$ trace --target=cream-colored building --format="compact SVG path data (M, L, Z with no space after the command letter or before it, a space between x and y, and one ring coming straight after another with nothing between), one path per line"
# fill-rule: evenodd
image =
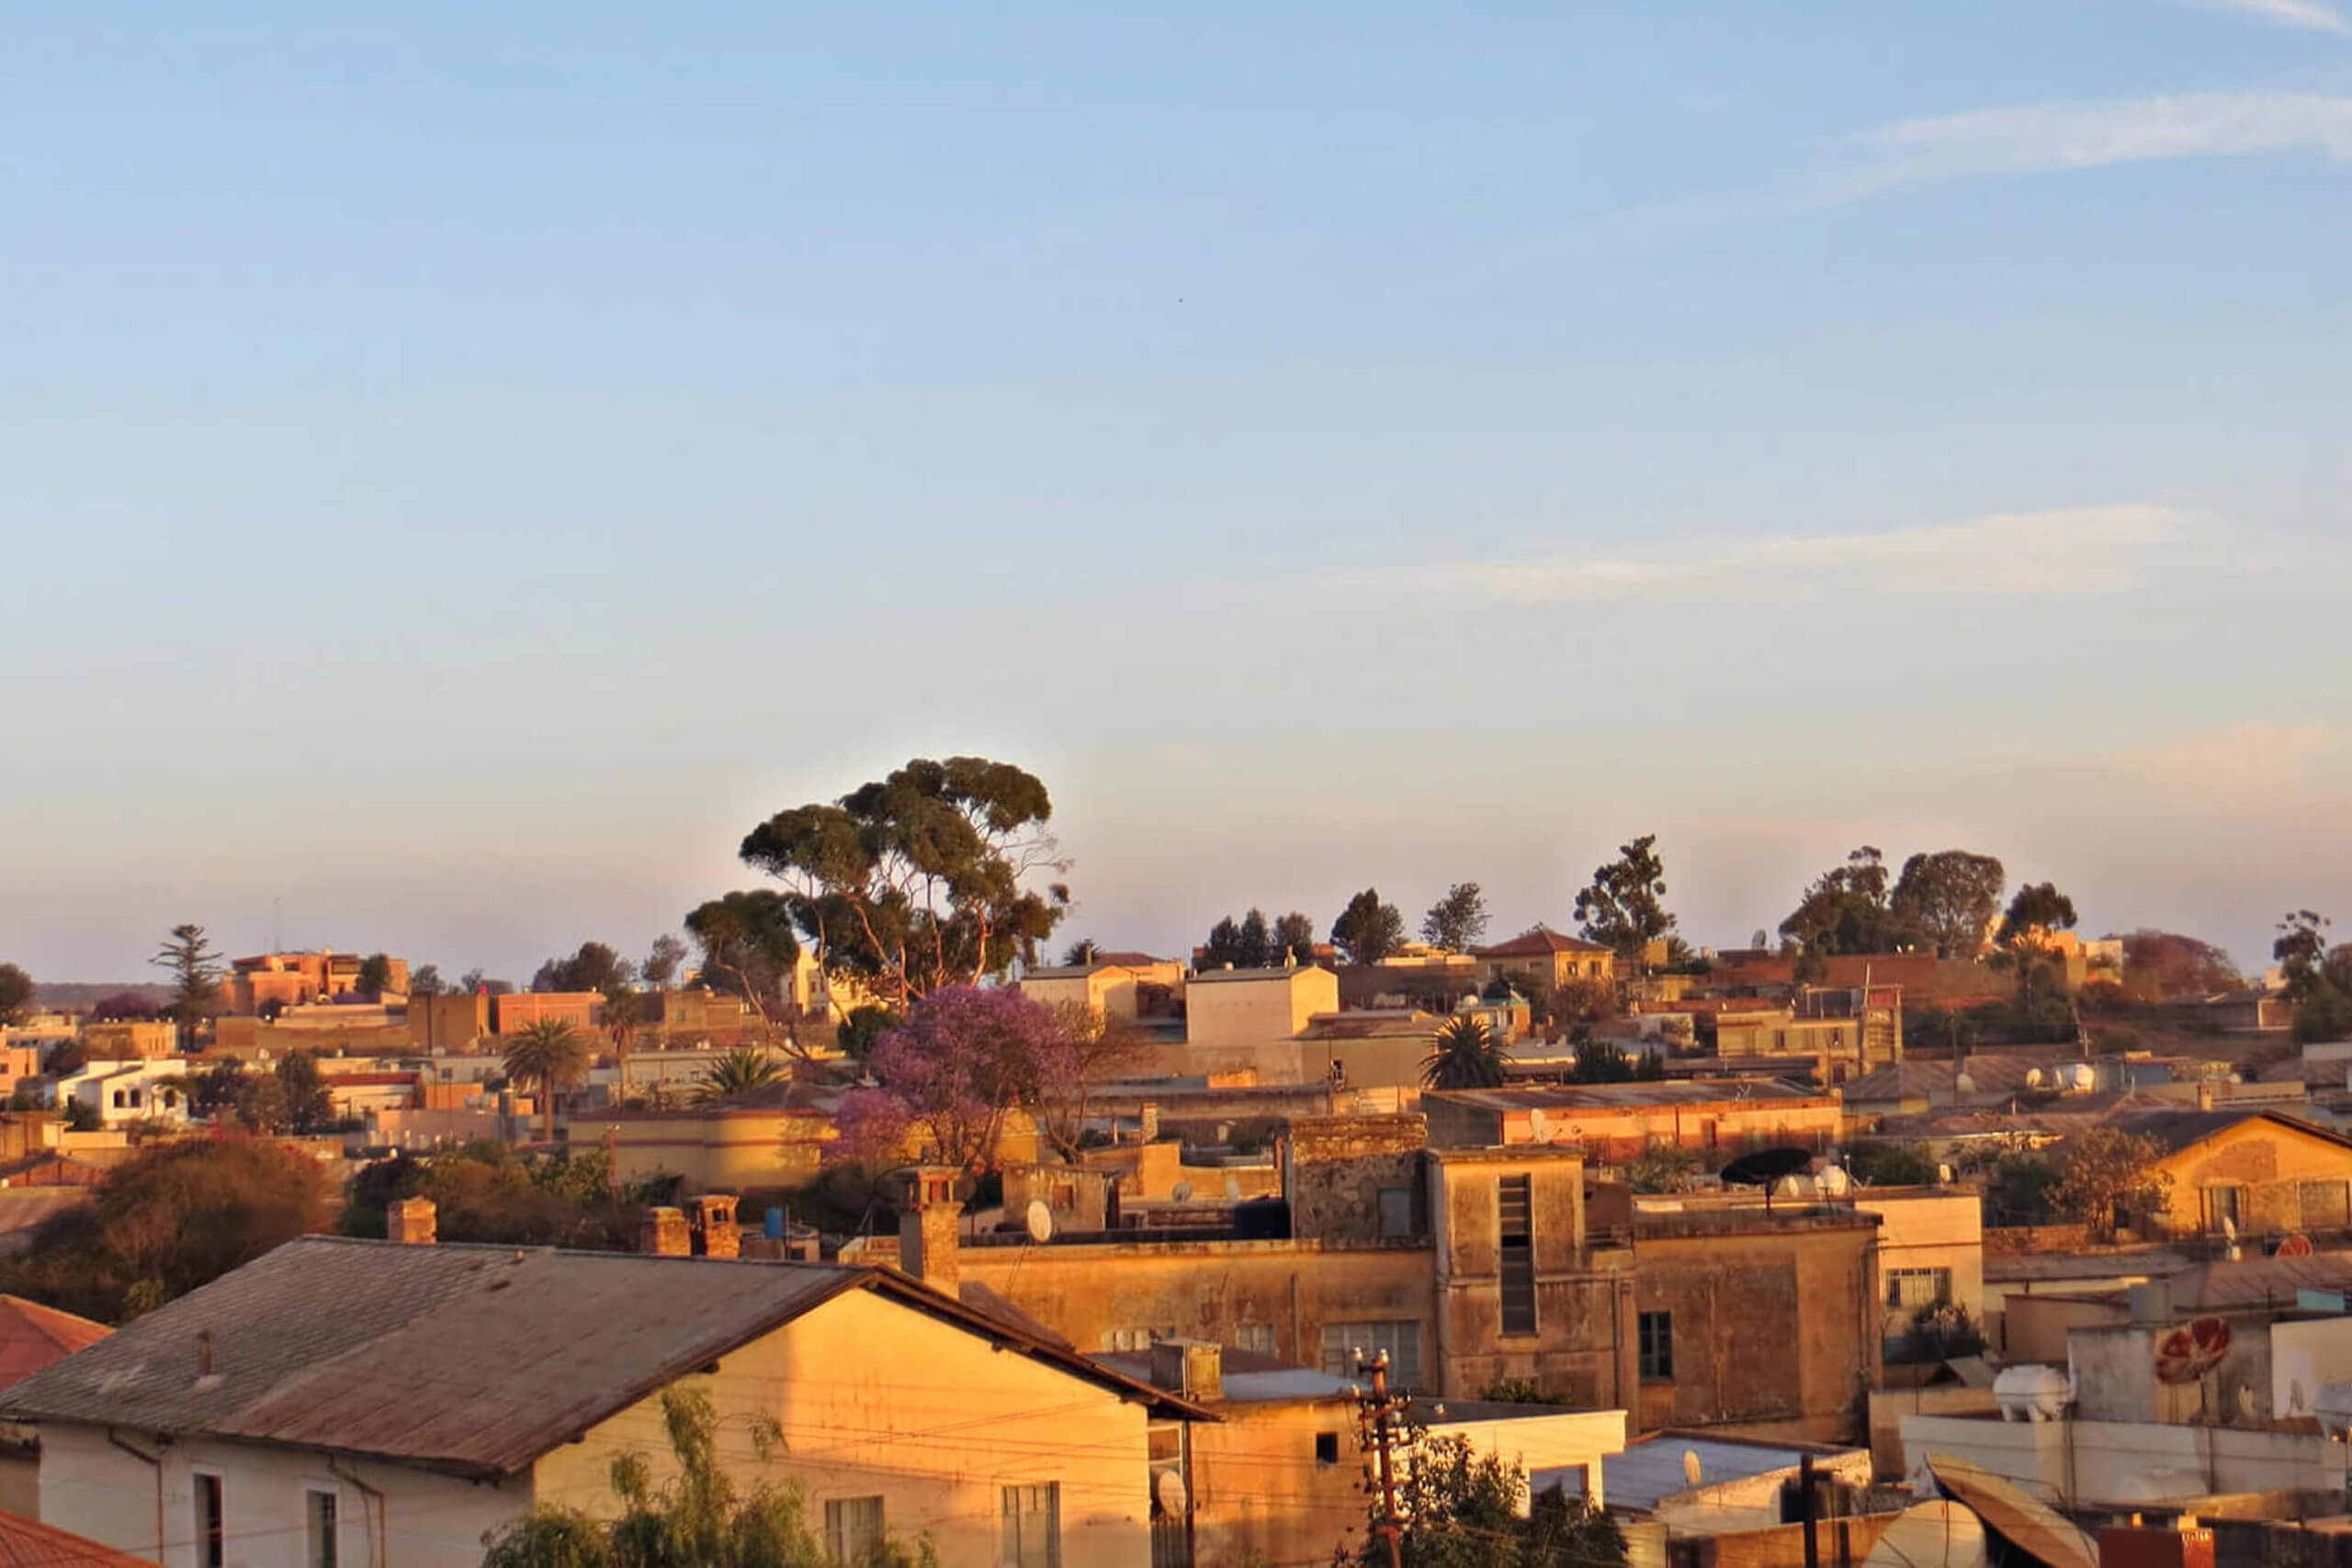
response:
M1171 994L1183 983L1182 966L1174 960L1157 959L1139 953L1104 955L1088 964L1033 969L1022 976L1019 987L1023 995L1047 1007L1080 1009L1096 1018L1133 1021L1139 1016L1141 997L1145 987L1159 987Z
M718 1419L720 1461L735 1482L797 1485L831 1555L853 1561L876 1532L933 1545L944 1568L1060 1562L1146 1565L1152 1562L1153 1432L1199 1417L1198 1405L1140 1383L891 1272L827 1266L302 1237L0 1394L0 1416L39 1430L42 1520L173 1568L311 1568L340 1562L391 1568L478 1568L484 1538L544 1503L615 1515L608 1469L618 1456L643 1454L657 1486L675 1472L663 1431L660 1390L675 1382L706 1392ZM741 1434L772 1420L780 1438L764 1455Z
M1317 1015L1340 1011L1338 976L1317 966L1213 970L1193 976L1185 982L1186 1043L1193 1048L1245 1047L1299 1037Z

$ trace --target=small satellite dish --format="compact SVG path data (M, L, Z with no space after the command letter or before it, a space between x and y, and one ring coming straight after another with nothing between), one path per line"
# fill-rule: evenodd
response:
M2222 1215L2222 1226L2225 1238L2233 1243L2240 1238L2235 1221L2228 1215Z
M1686 1483L1689 1486L1695 1487L1701 1484L1702 1478L1702 1467L1699 1457L1694 1450L1685 1449L1682 1457L1682 1467Z
M2041 1086L2043 1079L2041 1068L2034 1067L2028 1070L2025 1077L2025 1084L2030 1089L2037 1089Z
M1977 1084L1972 1076L1963 1072L1956 1075L1953 1082L1954 1093L1960 1095L1972 1095L1977 1092Z
M1177 1470L1160 1471L1154 1479L1154 1495L1163 1513L1172 1517L1181 1517L1185 1514L1188 1505L1188 1494L1182 1476Z
M1949 1163L1939 1163L1938 1167L1938 1180L1939 1185L1951 1185L1954 1176L1952 1168Z
M1187 1201L1192 1198L1193 1191L1193 1184L1188 1179L1182 1179L1175 1183L1170 1192L1170 1196L1173 1201L1180 1203Z
M2279 1257L2307 1257L2313 1255L2314 1247L2309 1236L2300 1232L2289 1235L2280 1242L2273 1256Z
M1538 1143L1550 1142L1550 1129L1549 1119L1545 1111L1539 1108L1531 1108L1529 1113L1529 1128L1532 1140Z
M1046 1203L1041 1200L1032 1200L1026 1208L1025 1220L1026 1229L1033 1241L1042 1244L1050 1240L1054 1227L1052 1213Z

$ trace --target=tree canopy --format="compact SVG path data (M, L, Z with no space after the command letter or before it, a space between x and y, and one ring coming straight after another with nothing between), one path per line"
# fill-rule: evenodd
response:
M2234 990L2245 983L2229 953L2211 943L2179 933L2142 927L2123 935L2127 985L2135 993L2155 1001L2184 995L2202 996Z
M952 986L934 991L917 1003L902 1023L881 1034L867 1059L876 1086L849 1090L839 1105L837 1157L894 1163L918 1145L932 1161L972 1168L993 1158L1003 1117L1015 1107L1035 1107L1050 1088L1076 1071L1072 1040L1056 1012L1012 990Z
M1577 893L1575 908L1581 934L1588 940L1605 944L1628 962L1640 962L1650 941L1669 937L1677 926L1676 917L1665 908L1662 899L1667 891L1662 858L1656 852L1656 835L1644 835L1620 847L1619 857L1596 868L1592 882Z
M636 977L636 966L605 943L588 940L571 956L551 958L541 964L529 987L532 992L591 992L605 993L628 985Z
M1880 850L1865 844L1850 852L1845 863L1826 871L1807 887L1796 909L1779 925L1781 936L1800 942L1805 953L1817 955L1890 953L1909 944L1917 936L1894 919L1890 902L1889 874Z
M2075 1134L2065 1145L2057 1165L2057 1180L2049 1192L2050 1202L2060 1212L2088 1227L2096 1240L2112 1240L2120 1216L2144 1216L2163 1209L2169 1200L2170 1178L2151 1169L2166 1153L2156 1138L2109 1126L2094 1126Z
M2007 873L1998 859L1957 849L1913 855L1905 861L1890 898L1890 915L1902 928L1914 931L1941 957L1972 957L1982 951L1999 905Z
M1376 888L1368 888L1354 896L1331 926L1331 939L1351 964L1374 964L1396 952L1404 941L1404 919L1395 905L1383 902Z
M32 977L26 970L12 963L0 964L0 1026L20 1025L32 1014L37 987Z
M1422 1078L1426 1087L1444 1090L1498 1088L1507 1080L1500 1044L1483 1020L1472 1014L1461 1014L1450 1019L1435 1032L1433 1051L1424 1061Z
M2049 882L2021 886L2007 909L1996 935L1995 964L2015 971L2018 987L2018 1009L2021 1019L2031 1018L2034 981L2046 966L2055 933L2074 929L2078 919L2073 902Z
M1044 784L1018 767L980 758L956 757L942 761L920 759L831 803L783 810L745 836L742 859L786 884L794 920L829 970L855 975L878 998L900 1010L933 990L1005 973L1016 959L1031 964L1069 906L1069 889L1058 880L1032 886L1041 874L1063 870L1054 840L1045 830L1052 807Z
M733 892L705 903L684 915L684 925L702 951L701 979L706 986L749 1000L763 1021L771 1022L784 1012L788 983L799 960L800 945L795 930L792 899L772 889Z
M546 1142L554 1143L557 1096L583 1080L591 1059L590 1043L570 1024L556 1019L541 1019L509 1038L503 1052L503 1064L511 1082L537 1093L542 1100Z
M654 939L646 958L639 966L639 976L646 985L656 989L666 989L677 982L689 951L684 942L676 934L665 933Z
M178 1025L183 1046L192 1043L203 1022L220 1010L220 955L209 941L204 926L185 922L175 927L150 963L171 973L175 998L165 1011Z
M1464 953L1477 942L1488 927L1489 918L1481 886L1473 880L1454 884L1425 914L1420 931L1425 942L1446 953Z

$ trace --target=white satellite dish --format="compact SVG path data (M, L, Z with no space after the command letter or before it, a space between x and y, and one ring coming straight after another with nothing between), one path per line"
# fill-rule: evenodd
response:
M1550 1141L1549 1119L1545 1111L1539 1108L1531 1108L1529 1114L1529 1125L1531 1137L1534 1142L1542 1143Z
M1687 1485L1693 1487L1700 1485L1702 1479L1702 1467L1699 1457L1694 1450L1685 1449L1682 1457L1682 1466Z
M1173 1201L1180 1203L1191 1200L1194 1190L1193 1183L1188 1179L1182 1179L1175 1183L1171 1190L1170 1196Z
M2239 1234L2234 1220L2225 1214L2222 1218L2222 1226L2226 1239L2233 1243L2239 1239Z
M1920 1503L1902 1511L1864 1560L1861 1568L1984 1568L1989 1555L1982 1522L1964 1506L1941 1500Z
M1154 1494L1164 1514L1180 1518L1186 1511L1188 1501L1187 1490L1182 1473L1172 1469L1159 1472L1154 1479Z
M2042 1070L2037 1066L2028 1070L2025 1076L2025 1084L2030 1089L2037 1089L2041 1086L2043 1079Z
M1953 1082L1954 1093L1960 1095L1972 1095L1977 1092L1977 1085L1973 1077L1968 1074L1963 1072L1956 1075Z
M1026 1229L1033 1241L1042 1244L1050 1240L1054 1227L1052 1213L1046 1203L1041 1200L1032 1200L1026 1208L1025 1218Z

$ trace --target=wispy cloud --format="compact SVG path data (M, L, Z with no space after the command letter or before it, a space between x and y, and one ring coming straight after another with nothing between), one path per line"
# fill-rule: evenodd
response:
M2059 172L2139 162L2313 149L2341 160L2352 160L2352 98L2301 93L2196 94L2091 103L1996 108L1903 121L1864 134L1859 141L1880 154L1880 162L1831 182L1830 199L1849 199L1891 187L1929 180L1978 175Z
M2286 27L2352 36L2352 23L2334 8L2316 0L2189 0L2202 9L2233 12Z
M2154 505L2116 505L1989 515L1956 525L1873 533L1685 541L1668 547L1600 555L1481 562L1413 572L1412 583L1424 590L1433 576L1496 603L1524 604L1624 600L1662 596L1703 597L1725 592L1770 589L2064 596L2128 588L2140 581L2145 551L2187 542L2195 533L2190 513Z

